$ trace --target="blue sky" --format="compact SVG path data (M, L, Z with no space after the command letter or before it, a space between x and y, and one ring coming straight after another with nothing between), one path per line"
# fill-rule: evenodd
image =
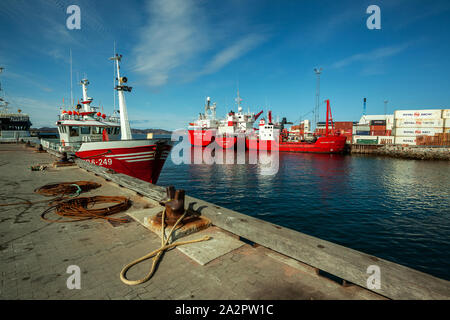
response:
M0 7L0 65L6 67L1 80L14 108L19 107L31 115L34 127L53 126L63 98L68 101L70 94L70 75L69 50L72 49L74 94L76 100L82 96L78 81L85 73L90 81L89 94L109 115L113 108L113 64L107 59L112 56L114 40L118 52L124 55L122 69L134 91L126 96L132 128L182 129L202 111L206 95L216 102L219 116L234 108L234 100L238 83L245 108L254 112L271 109L274 114L296 121L306 114L306 118L312 118L310 111L314 108L316 80L313 68L319 66L323 68L321 79L321 100L330 99L334 118L338 120L358 120L362 113L362 99L367 96L367 114L384 114L384 100L388 100L388 113L395 109L450 108L450 18L450 1L262 1L209 1L175 0L129 1L1 0ZM73 3L81 8L81 30L67 30L66 25L66 8ZM366 26L366 8L373 3L381 8L381 30L369 30ZM321 105L321 120L326 116Z

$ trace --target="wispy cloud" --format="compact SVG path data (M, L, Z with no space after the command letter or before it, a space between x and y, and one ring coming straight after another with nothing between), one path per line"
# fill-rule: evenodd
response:
M33 127L55 126L54 121L49 121L49 114L54 115L59 111L56 103L49 102L25 97L15 97L11 102L10 109L16 108L20 108L23 112L29 115L32 123Z
M332 64L331 68L342 68L347 66L355 62L360 62L375 61L396 55L408 48L412 44L408 43L401 44L379 48L369 52L356 54L340 60Z
M54 90L44 85L41 84L46 82L42 80L44 79L37 79L34 75L30 74L21 74L13 72L9 70L4 74L4 78L7 78L19 80L21 83L25 83L31 86L37 87L38 88L46 92L50 92Z
M200 2L188 0L157 0L146 4L149 16L147 24L139 32L139 42L134 49L136 63L134 69L146 77L146 82L149 86L156 87L164 85L174 78L187 78L191 80L201 75L213 73L247 53L265 40L267 36L261 33L240 34L232 39L232 22L219 24L215 22L215 27L211 26L207 13Z
M241 39L227 47L215 55L212 59L206 66L200 74L208 74L213 73L219 70L226 65L232 61L244 55L259 45L266 40L266 36L259 34L250 34Z

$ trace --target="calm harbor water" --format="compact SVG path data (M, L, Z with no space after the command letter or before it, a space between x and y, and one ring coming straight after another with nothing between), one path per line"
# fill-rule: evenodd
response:
M393 159L383 157L280 153L278 173L269 176L262 165L240 164L228 165L188 164L175 165L169 156L157 185L173 185L178 189L183 188L190 195L286 227L398 263L450 281L450 162Z

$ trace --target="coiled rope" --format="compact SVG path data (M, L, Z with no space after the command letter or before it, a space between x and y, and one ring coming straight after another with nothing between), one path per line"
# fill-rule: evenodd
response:
M130 206L130 202L128 198L120 196L94 196L90 197L80 197L60 202L44 211L41 215L41 217L44 221L58 223L82 221L92 219L102 219L124 223L128 222L128 219L122 218L113 218L107 216L126 210ZM46 218L46 214L53 211L62 218L68 218L64 220L59 219L57 220ZM95 205L103 203L116 203L115 205L99 208L93 208Z
M58 223L82 221L92 219L103 219L123 223L129 222L127 218L113 218L108 216L126 210L130 206L130 202L128 198L119 196L105 196L77 197L82 193L101 187L101 184L89 181L76 181L74 182L68 182L48 184L34 190L38 194L49 196L57 196L51 199L36 201L25 201L13 203L0 204L0 206L9 206L25 204L30 205L41 203L47 203L51 206L41 214L41 219L47 222L51 222ZM60 217L58 220L50 219L45 216L53 211ZM107 203L115 203L114 205L100 208L94 206ZM67 218L62 221L61 218Z
M52 184L48 184L34 190L35 193L37 193L48 196L63 195L74 195L78 196L82 192L87 192L94 189L101 187L101 184L89 181L76 181L74 182L65 182Z
M128 285L136 285L141 284L147 281L151 278L155 271L158 263L163 253L167 250L173 248L177 246L182 245L204 241L211 239L211 236L206 236L200 239L185 241L181 241L168 244L176 227L183 219L186 215L187 211L179 218L172 228L166 240L165 237L165 224L164 222L166 209L164 209L162 214L161 233L161 247L153 251L130 263L125 266L120 273L120 278L122 282ZM152 266L150 270L147 275L143 278L138 280L127 280L126 275L127 271L132 267L145 260L149 259L149 258L153 257L153 261Z
M34 192L42 195L51 196L57 196L50 200L26 201L12 203L0 204L0 207L9 206L20 205L24 204L31 205L39 203L47 203L51 204L57 202L70 198L79 196L82 192L86 192L96 188L98 188L102 185L94 182L86 181L77 181L73 182L67 182L51 184L48 184L34 190Z

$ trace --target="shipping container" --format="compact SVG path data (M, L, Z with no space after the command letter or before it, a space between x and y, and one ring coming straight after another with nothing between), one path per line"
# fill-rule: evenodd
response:
M352 140L353 138L353 143L358 144L377 144L378 142L378 137L369 136L353 135Z
M384 125L371 125L370 127L370 131L384 131L386 130L386 126Z
M442 118L445 119L450 119L450 109L444 109L442 113Z
M444 128L450 128L450 118L446 119L444 119Z
M395 136L402 136L404 137L409 136L428 135L428 136L433 135L437 133L443 133L443 128L396 128L395 131Z
M395 137L391 136L379 136L378 139L378 144L394 144L395 140Z
M359 123L359 124L366 125L370 125L370 121L375 120L385 120L386 122L386 124L392 124L394 119L394 115L363 115L360 120Z
M412 145L416 145L416 137L406 137L396 136L395 139L395 144L399 144L401 145L405 144Z
M438 119L442 118L442 110L440 109L430 109L426 110L395 110L394 115L395 119Z
M337 122L334 122L335 129L339 130L342 129L347 130L351 130L353 127L353 122L349 121L341 121Z
M374 130L375 131L370 131L370 135L373 136L385 136L387 135L385 130L380 131Z
M377 125L381 125L385 126L386 124L386 120L371 120L370 123L371 126Z
M396 123L395 124L396 128L426 128L443 127L444 125L444 120L442 119L399 119L394 122Z
M378 141L376 140L366 139L362 138L358 138L357 140L356 138L356 144L367 144L374 145L378 144Z

